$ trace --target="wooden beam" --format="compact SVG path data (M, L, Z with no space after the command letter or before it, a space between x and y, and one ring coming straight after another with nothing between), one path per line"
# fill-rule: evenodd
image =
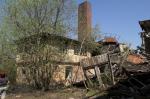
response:
M89 58L85 58L80 61L80 63L85 64L87 65L83 66L86 68L87 66L87 68L93 66L100 64L103 64L108 62L108 59L107 54L104 54L96 56Z
M111 58L110 60L110 55L108 53L108 59L109 65L111 76L112 83L114 86L115 82L114 75L112 67Z

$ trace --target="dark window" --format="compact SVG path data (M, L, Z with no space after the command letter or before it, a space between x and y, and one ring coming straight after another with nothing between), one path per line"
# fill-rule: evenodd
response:
M62 52L65 54L67 54L68 48L67 44L66 46L65 44L62 48Z
M72 76L72 70L73 70L72 66L66 66L65 75L65 79L70 79Z
M81 52L80 54L80 46L76 46L78 45L74 46L74 54L76 55L80 55L78 54L85 56L87 56L87 49L84 47L82 47Z
M22 69L22 74L26 74L26 73L25 69Z
M79 55L80 54L80 50L79 46L76 46L75 44L74 49L74 53L75 55Z
M82 48L81 51L81 55L86 56L87 56L87 52L86 48Z
M59 47L58 48L61 54L62 53L67 54L68 48L68 46L67 45L63 45Z

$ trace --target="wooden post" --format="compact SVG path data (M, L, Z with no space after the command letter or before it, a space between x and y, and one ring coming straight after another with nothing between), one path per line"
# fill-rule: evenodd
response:
M88 87L92 87L93 85L92 80L91 82L90 78L88 78L86 71L84 67L86 67L84 63L83 65L81 61L80 64L81 64L84 76L87 81Z
M111 55L107 54L108 56L108 60L110 69L111 75L112 84L113 84L114 86L115 82L113 71L111 61L110 56Z
M100 88L103 88L103 82L101 78L101 74L100 70L98 66L95 66L95 72L100 86Z
M93 87L93 84L91 80L90 81L90 77L89 79L86 73L86 70L83 69L83 72L85 77L87 81L88 87Z

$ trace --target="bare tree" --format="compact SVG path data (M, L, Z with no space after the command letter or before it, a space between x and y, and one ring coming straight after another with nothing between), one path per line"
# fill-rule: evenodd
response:
M75 14L74 12L75 8L74 1L72 0L8 0L8 2L6 8L8 22L9 22L13 29L17 34L22 36L26 36L34 34L38 34L46 32L51 33L62 35L64 35L64 33L68 33L68 31L70 31L72 27L71 27L69 22L73 19Z

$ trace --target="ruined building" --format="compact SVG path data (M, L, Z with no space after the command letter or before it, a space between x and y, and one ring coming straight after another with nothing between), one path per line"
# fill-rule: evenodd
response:
M36 74L37 81L38 83L38 79L46 79L48 78L44 76L46 71L47 72L51 73L53 72L52 77L51 77L53 81L58 83L58 84L62 83L67 84L76 83L85 80L85 78L82 67L83 65L80 64L82 59L88 60L88 59L92 60L89 64L93 64L93 58L94 60L95 58L97 62L97 59L101 58L101 57L91 58L91 53L88 48L89 46L83 44L82 48L81 50L81 45L83 41L87 42L91 40L92 40L91 32L92 30L92 24L91 15L92 17L91 6L90 4L87 0L79 5L78 12L78 40L75 40L61 36L56 35L48 33L37 34L29 36L30 37L21 38L20 40L16 41L16 43L18 47L18 54L16 59L17 67L17 82L22 83L27 83L31 84L36 82L32 82L32 76L31 76L33 73ZM126 47L125 45L121 44L119 44L115 38L108 37L110 38L105 38L104 40L99 42L94 42L97 44L98 48L95 52L94 56L114 51L115 48L118 53L118 51L122 52ZM93 77L95 74L94 68L86 70L87 77L88 76ZM52 71L49 68L51 64L51 62L55 63L55 71ZM43 50L37 52L37 48L39 48L39 45L42 45L41 49ZM105 59L101 62L103 62L108 55L103 56L107 56L101 59ZM33 67L33 71L31 71L31 66ZM100 49L99 49L102 45L104 47ZM54 69L54 66L50 67ZM54 51L54 53L50 52ZM43 66L39 66L39 64L41 65Z
M51 73L50 67L52 62L56 65L51 67L56 69L53 70L55 70L52 75L53 81L58 83L58 84L62 83L66 84L78 82L84 80L83 74L82 73L82 69L79 65L79 62L81 59L91 57L91 54L85 48L85 46L83 46L83 48L80 54L80 47L81 43L75 40L70 39L65 37L54 35L49 34L47 33L43 33L45 34L37 35L33 35L29 37L20 39L18 42L16 42L18 46L18 54L16 59L17 65L17 82L20 83L31 83L32 85L32 81L27 82L26 78L31 80L32 79L31 76L33 71L29 70L31 69L30 66L33 66L33 68L35 67L37 71L37 78L41 79L40 76L40 75L44 75L41 73L47 72ZM37 49L39 40L37 39L40 39L40 45L43 45L42 50L38 51ZM41 66L38 65L41 64ZM44 61L44 65L43 63Z

